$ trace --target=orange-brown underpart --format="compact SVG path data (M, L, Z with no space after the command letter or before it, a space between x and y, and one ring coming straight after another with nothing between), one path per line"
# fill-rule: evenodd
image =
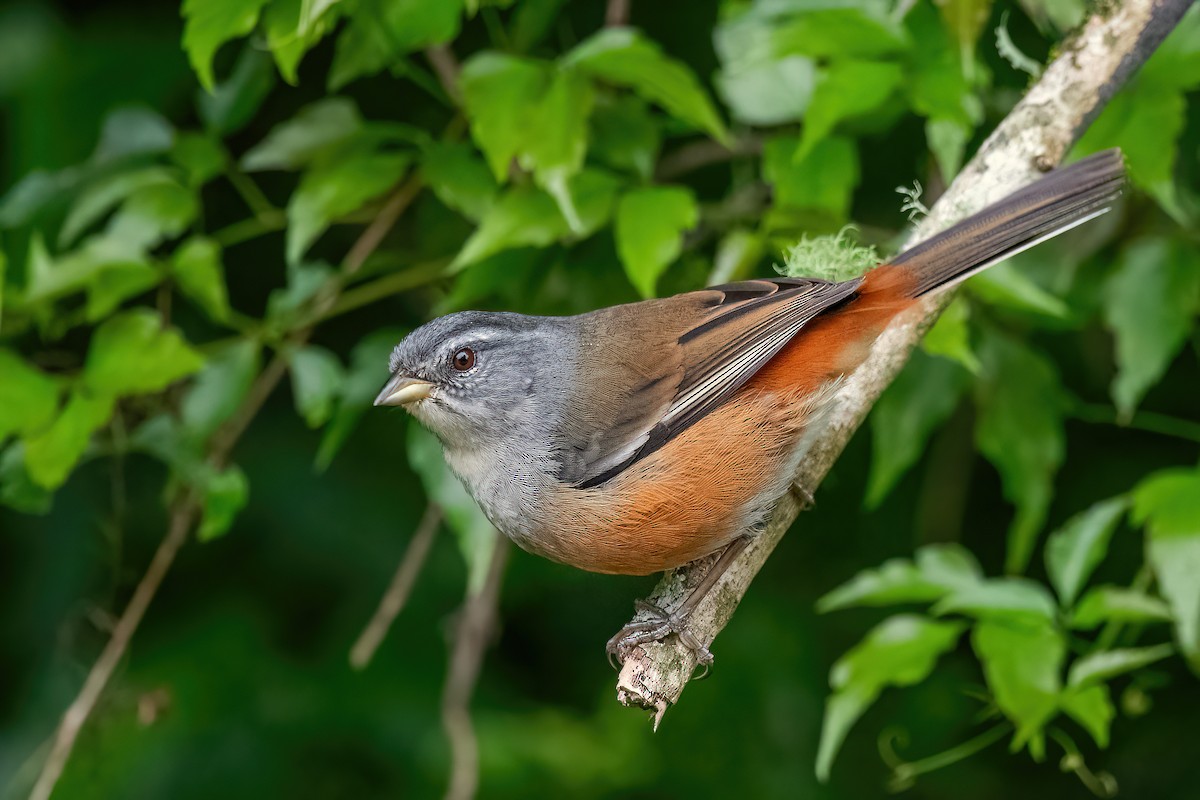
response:
M747 526L760 520L791 484L790 461L800 435L816 408L814 400L830 382L858 367L866 357L874 340L894 316L914 303L910 271L885 264L869 273L855 298L812 321L723 406L708 415L660 448L601 486L584 490L561 486L551 500L555 525L534 538L543 555L579 568L604 573L647 574L670 569L714 552L744 533Z

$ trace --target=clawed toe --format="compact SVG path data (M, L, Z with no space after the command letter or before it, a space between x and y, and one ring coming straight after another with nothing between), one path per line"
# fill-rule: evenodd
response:
M617 670L634 648L647 643L661 641L672 634L677 635L682 643L694 653L698 664L705 668L699 678L706 676L714 659L712 653L688 630L686 617L667 611L656 605L644 600L635 600L636 612L648 615L649 619L629 623L608 641L606 649L610 665Z

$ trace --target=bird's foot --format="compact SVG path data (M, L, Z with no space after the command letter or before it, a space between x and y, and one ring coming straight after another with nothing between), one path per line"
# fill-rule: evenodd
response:
M633 649L643 644L661 641L673 634L677 635L681 643L692 651L698 664L704 666L704 671L698 678L705 677L714 659L712 653L687 628L688 613L669 612L654 604L643 600L635 600L636 611L649 616L646 620L628 623L609 640L606 647L610 663L616 669L625 661Z

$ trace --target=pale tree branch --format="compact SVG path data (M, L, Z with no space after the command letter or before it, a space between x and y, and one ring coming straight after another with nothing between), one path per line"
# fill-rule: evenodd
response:
M631 4L631 0L608 0L606 10L605 21L606 27L619 27L628 25Z
M1190 0L1127 0L1102 6L1062 48L1059 55L982 146L907 242L910 247L966 216L998 200L1057 165L1120 85L1149 57L1190 6ZM944 294L896 320L877 341L867 362L845 382L823 423L806 437L806 452L795 481L800 490L784 498L774 512L767 527L713 585L690 618L689 631L707 647L727 623L756 574L802 508L797 499L816 489L886 386L903 367L911 350L948 300ZM655 710L656 726L666 708L678 701L697 664L692 650L674 638L636 648L622 665L617 688L618 700L625 705ZM648 600L660 608L677 608L714 560L714 556L666 575Z
M509 540L497 532L493 551L484 582L478 591L469 593L457 622L446 682L442 696L441 713L443 725L451 746L451 773L445 800L469 800L475 796L478 786L478 745L470 713L470 703L482 664L485 651L492 639L498 614L498 605L503 574L510 548Z
M431 503L426 510L387 589L381 599L377 610L352 647L349 657L351 665L356 669L362 669L367 666L396 618L402 610L423 567L440 527L443 515L441 507Z

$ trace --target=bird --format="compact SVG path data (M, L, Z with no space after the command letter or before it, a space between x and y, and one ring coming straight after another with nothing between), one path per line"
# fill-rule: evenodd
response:
M834 400L838 386L867 358L875 339L895 317L920 301L1030 247L1097 217L1113 205L1124 183L1123 156L1112 148L1058 169L922 243L848 281L787 277L753 279L566 316L531 316L508 312L461 311L434 319L411 332L390 353L389 378L374 404L403 407L440 439L446 462L497 529L525 550L586 571L640 575L663 572L722 551L704 582L674 611L652 608L650 622L631 623L607 645L621 659L636 645L675 633L707 664L712 657L687 630L687 616L719 571L763 528L774 506L790 491L802 456L801 439Z

